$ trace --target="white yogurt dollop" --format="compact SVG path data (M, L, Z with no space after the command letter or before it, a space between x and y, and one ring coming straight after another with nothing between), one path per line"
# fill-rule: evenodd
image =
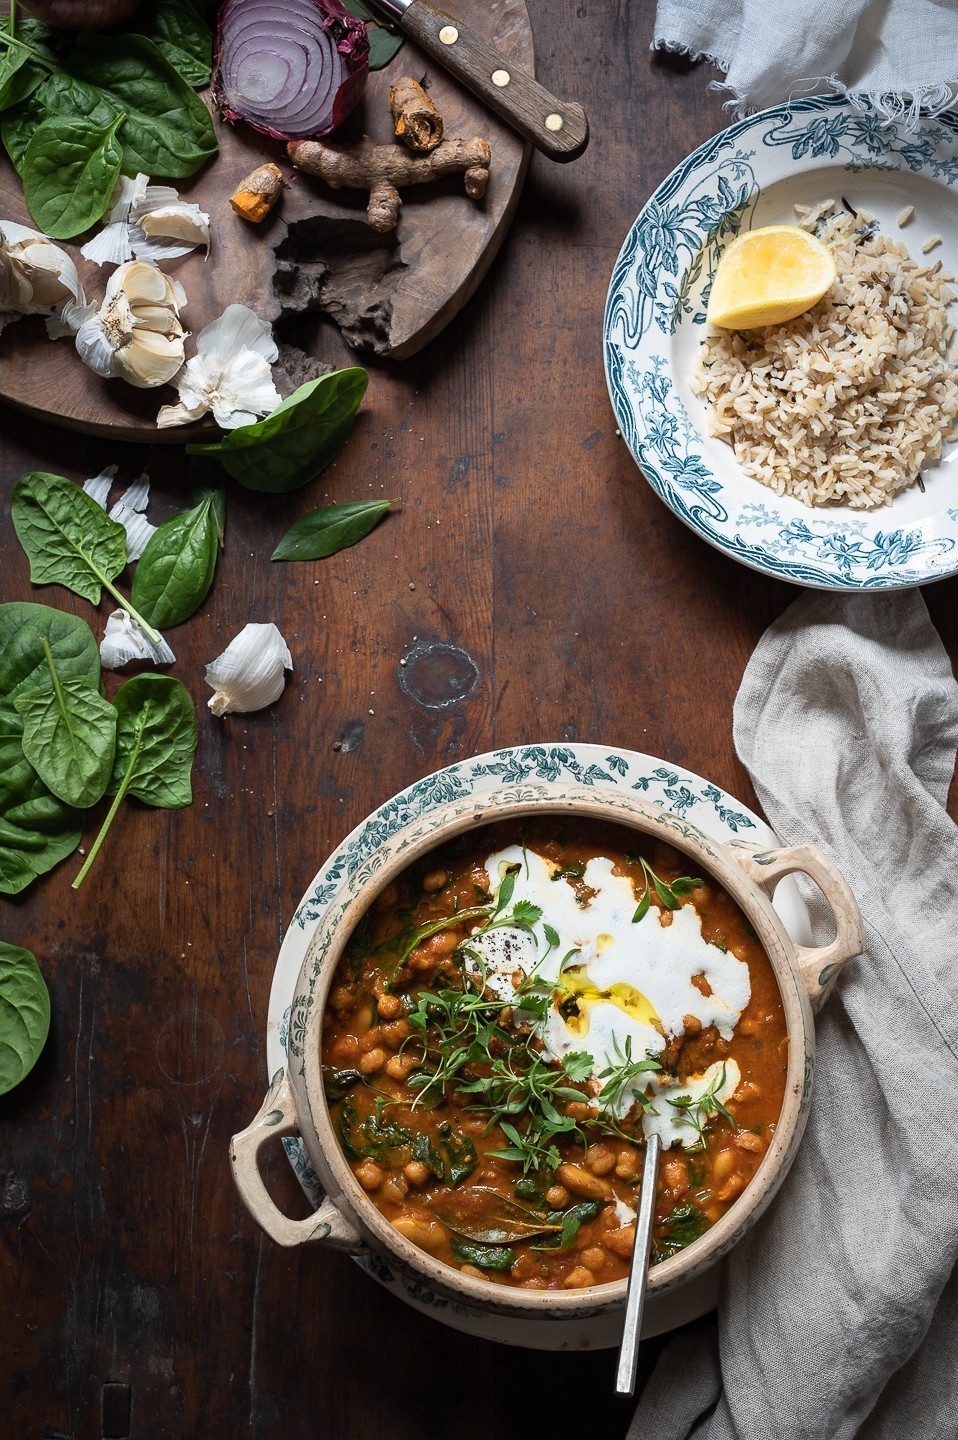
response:
M704 1028L712 1025L728 1041L751 996L748 964L704 939L698 911L689 903L671 913L671 923L662 924L658 908L652 905L639 922L633 922L637 904L630 878L613 874L613 861L602 857L589 860L581 881L596 893L582 906L569 879L558 875L558 865L516 844L489 856L485 865L493 893L510 866L517 866L513 894L504 914L525 900L543 912L530 931L506 928L472 936L468 947L480 955L488 989L505 1001L515 996L514 979L535 972L538 980L559 984L575 993L575 1004L551 1007L538 1033L549 1056L558 1060L575 1051L591 1056L593 1077L620 1063L629 1043L633 1060L660 1054L670 1037L685 1034L685 1016L693 1017ZM667 1101L683 1094L698 1099L712 1087L724 1104L742 1078L735 1061L727 1060L682 1083L645 1073L620 1095L614 1111L620 1118L632 1108L635 1088L652 1093L655 1113L645 1115L645 1134L660 1133L664 1145L696 1143L694 1125ZM559 943L550 945L545 926L557 933ZM724 1064L724 1083L717 1085Z

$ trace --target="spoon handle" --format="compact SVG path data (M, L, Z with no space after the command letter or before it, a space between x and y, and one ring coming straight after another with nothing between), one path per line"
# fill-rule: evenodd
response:
M630 1397L634 1394L638 1363L639 1346L649 1265L649 1255L657 1176L661 1151L661 1138L653 1133L646 1142L639 1207L637 1216L635 1240L628 1287L623 1333L619 1353L615 1389L615 1394Z

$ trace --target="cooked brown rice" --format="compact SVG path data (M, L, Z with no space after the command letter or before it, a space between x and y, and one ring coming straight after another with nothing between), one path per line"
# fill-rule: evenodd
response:
M841 213L829 215L817 233L836 255L837 279L823 300L795 321L754 331L716 330L705 339L691 389L709 402L709 432L730 444L745 472L779 494L791 494L810 506L841 502L862 510L882 505L916 481L923 468L939 458L943 442L955 435L958 410L958 372L945 353L954 332L945 309L955 296L941 277L912 262L904 245L880 234L860 233L860 216ZM799 222L811 230L821 224L821 206Z

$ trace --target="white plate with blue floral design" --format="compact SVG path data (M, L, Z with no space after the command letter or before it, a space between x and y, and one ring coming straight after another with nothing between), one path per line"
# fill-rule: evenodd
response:
M729 445L707 434L705 401L693 395L689 383L698 358L711 279L723 250L740 231L777 223L795 223L794 204L813 205L843 196L875 217L884 232L902 239L916 260L926 237L944 237L929 260L941 258L945 271L958 273L958 115L922 120L914 131L858 109L838 96L819 96L768 109L729 127L694 151L656 190L629 232L613 272L605 314L605 360L608 385L621 433L652 487L677 516L708 542L749 567L788 581L829 590L885 589L918 585L958 572L958 470L956 445L947 446L939 464L924 471L925 493L915 486L895 497L891 504L866 513L841 505L811 509L793 497L780 497L741 470ZM916 212L905 230L898 230L896 217L909 205Z
M761 846L775 847L781 842L757 815L714 784L683 768L642 753L588 744L520 746L480 755L429 775L387 801L351 832L318 872L294 914L280 950L271 988L267 1028L268 1078L287 1065L287 1041L292 998L306 949L323 915L351 871L397 827L416 820L440 804L529 779L560 784L571 779L590 786L639 790L644 799L691 819L704 832L719 841L741 836ZM454 1328L481 1337L524 1347L555 1350L610 1348L620 1344L622 1313L569 1321L544 1321L497 1317L442 1297L403 1277L378 1258L363 1255L356 1262L397 1297ZM660 1334L698 1317L717 1305L719 1266L678 1291L647 1300L643 1335ZM812 943L808 914L792 876L779 883L773 902L793 939L802 944ZM324 1193L300 1139L283 1140L289 1160L310 1202L318 1209Z

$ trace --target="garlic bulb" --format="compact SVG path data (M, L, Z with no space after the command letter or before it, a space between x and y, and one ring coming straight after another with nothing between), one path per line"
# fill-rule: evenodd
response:
M258 318L247 306L234 303L200 333L196 342L196 355L190 358L177 380L180 404L162 407L157 418L158 429L195 421L210 410L222 430L254 423L257 417L269 414L282 402L272 378L271 365L279 356L270 324Z
M85 299L74 262L67 253L39 232L13 222L0 220L0 326L21 315L53 312L59 306L68 303L85 304Z
M184 362L184 331L179 320L179 308L186 304L186 296L181 286L154 266L143 261L132 261L119 266L107 283L105 298L99 310L84 319L77 332L76 343L81 359L97 373L107 378L119 376L138 388L152 388L169 382Z
M250 713L270 705L280 697L285 686L285 671L294 669L289 649L278 628L272 623L249 623L230 643L226 650L205 669L206 682L216 691L208 703L213 714L218 717L230 713Z
M172 664L176 657L161 635L159 643L154 643L135 622L125 609L117 609L108 617L105 632L100 645L101 664L106 669L115 670L132 661L148 661L155 664Z

